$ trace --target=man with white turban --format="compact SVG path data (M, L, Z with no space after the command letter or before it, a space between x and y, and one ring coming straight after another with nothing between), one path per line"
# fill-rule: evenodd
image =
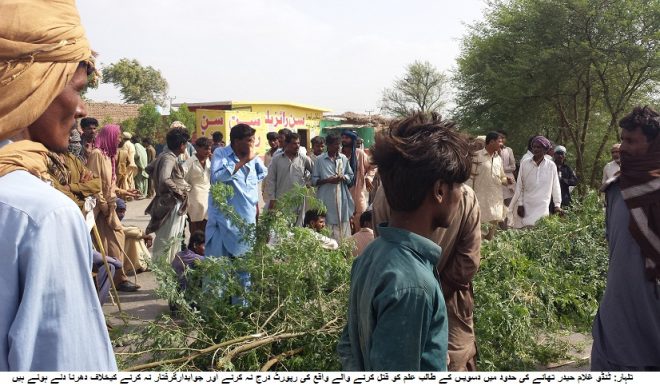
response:
M52 187L53 153L67 153L70 133L77 120L87 114L80 94L93 70L92 53L73 0L3 0L0 4L0 106L0 226L4 227L0 239L0 272L2 283L0 294L0 371L112 371L117 369L104 318L91 276L93 251L89 233L79 209L73 201Z

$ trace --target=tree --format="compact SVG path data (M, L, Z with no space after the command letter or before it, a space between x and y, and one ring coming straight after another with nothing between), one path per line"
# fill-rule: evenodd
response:
M158 111L153 103L148 103L140 107L138 116L135 121L135 131L138 136L143 137L149 137L154 138L155 134L163 128L163 123L161 114Z
M133 103L140 104L151 103L163 106L168 89L168 83L159 71L150 66L144 67L135 59L131 60L124 58L118 62L105 67L102 72L104 83L111 83L120 89L125 103Z
M181 104L177 110L171 110L168 120L170 124L175 121L179 121L183 123L190 132L195 132L195 113L189 110L186 104Z
M416 61L406 67L406 73L402 78L395 80L392 88L384 89L381 104L381 110L390 115L397 117L405 117L416 111L427 112L439 111L445 104L444 96L447 81L447 77L428 62Z
M456 79L458 85L457 114L462 126L483 131L489 128L506 128L519 146L524 144L529 136L541 132L559 143L565 143L574 156L577 174L587 183L595 184L600 175L606 144L616 141L618 120L634 105L649 101L660 75L660 57L658 49L660 42L660 3L654 0L632 1L582 0L511 0L492 3L486 14L486 21L473 26L463 42L463 51L459 58Z

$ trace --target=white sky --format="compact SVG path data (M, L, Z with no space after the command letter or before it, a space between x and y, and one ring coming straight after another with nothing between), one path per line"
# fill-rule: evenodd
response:
M483 0L408 0L404 1L326 0L253 0L249 1L209 0L77 0L82 21L94 49L100 53L98 60L102 64L110 64L122 58L135 58L144 66L149 65L160 70L169 83L169 93L176 103L233 100L262 100L287 101L329 108L336 113L378 111L382 90L403 74L406 65L416 60L428 60L442 71L451 71L460 49L460 39L467 31L466 26L481 18L485 5ZM99 89L90 91L87 96L94 101L121 102L121 94L112 86L104 83Z

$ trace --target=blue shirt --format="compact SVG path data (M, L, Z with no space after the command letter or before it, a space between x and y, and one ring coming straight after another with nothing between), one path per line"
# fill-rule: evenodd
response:
M229 204L244 221L252 224L256 223L257 204L259 199L258 188L258 183L266 177L268 171L259 157L254 158L234 173L235 166L240 160L230 145L225 147L220 147L215 150L211 163L211 184L222 183L231 185L234 191L233 197L229 199ZM206 229L206 247L205 252L206 256L241 256L250 249L249 245L242 241L242 237L240 232L215 205L211 194L209 194L208 222Z
M349 302L348 320L338 346L338 353L344 370L351 371L447 371L448 331L447 311L439 283L434 276L434 270L441 256L442 249L431 240L406 230L387 227L383 224L378 226L379 238L369 244L361 256L357 257L352 266Z
M0 261L0 358L0 371L117 371L117 366L105 322L91 275L93 253L91 239L79 209L71 199L25 171L15 171L0 178Z

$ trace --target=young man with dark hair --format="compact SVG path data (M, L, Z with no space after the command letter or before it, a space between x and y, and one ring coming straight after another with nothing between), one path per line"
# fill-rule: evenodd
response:
M591 371L660 371L660 178L657 173L660 169L660 114L648 106L636 108L619 122L621 129L621 174L607 184L604 190L606 197L606 235L609 246L609 263L606 288L592 327L593 343L591 357Z
M360 229L359 217L368 207L366 193L372 191L373 187L372 183L376 171L374 166L369 163L369 158L365 152L358 147L359 136L353 131L346 130L341 134L342 152L348 159L354 175L353 181L349 184L350 192L354 205L354 213L352 217L352 221L354 228L353 232Z
M183 236L185 225L185 218L187 209L189 185L185 180L183 167L178 161L180 155L186 152L189 136L186 128L173 128L165 135L168 149L162 153L147 167L146 171L153 180L156 194L144 212L152 216L146 231L147 235L155 231L155 237L152 251L154 260L170 263L179 249L178 245L172 242L173 237L176 241Z
M476 194L480 206L482 221L489 224L485 239L491 240L496 232L497 224L505 219L507 209L504 204L502 187L513 182L504 172L503 163L499 153L502 145L502 136L497 132L489 132L486 136L486 143L484 148L476 152L473 158L472 171L472 176L468 183L473 189Z
M195 144L196 154L184 162L185 181L191 186L188 199L188 214L190 222L189 228L191 234L196 231L204 231L208 218L208 209L210 186L210 160L212 144L211 140L205 137L201 137L196 140Z
M214 152L216 148L225 146L225 142L223 140L223 136L222 132L218 131L217 131L212 134L212 138L213 142L211 148L211 153L213 153Z
M259 157L254 144L256 130L245 124L238 124L230 129L230 145L216 150L211 161L211 184L222 183L229 185L233 188L234 194L229 200L229 204L244 221L251 224L256 224L258 201L258 183L266 177L268 170ZM243 239L237 227L233 225L226 215L216 207L211 198L209 198L209 217L206 229L206 256L221 257L239 257L251 249Z
M311 139L311 143L312 149L310 153L308 153L308 158L309 156L313 164L315 164L317 159L324 151L325 144L325 140L321 137L320 136L316 136Z
M360 215L359 221L361 227L359 231L352 235L351 239L352 238L355 243L355 246L352 253L354 257L361 255L368 245L374 240L374 236L372 219L373 219L371 210L367 210Z
M311 176L312 166L311 160L305 155L299 154L300 144L300 136L294 132L285 136L285 142L284 153L276 155L271 162L265 181L266 194L269 201L268 209L272 209L275 207L277 200L293 189L295 185L304 186L308 177ZM305 201L297 212L296 226L302 226L304 217Z
M354 212L354 204L348 186L353 180L353 172L346 156L340 153L340 137L334 134L329 134L326 138L327 152L320 155L313 168L312 179L312 185L317 187L317 198L323 202L327 209L326 219L334 239L340 242L351 235L350 226L350 219Z
M99 123L97 119L92 117L86 117L81 119L80 123L80 127L83 135L85 133L90 133L95 135L99 126Z
M391 211L389 223L378 226L380 236L354 261L351 273L348 320L338 347L341 362L344 370L370 371L441 371L447 369L448 334L447 313L442 292L433 272L443 250L430 239L437 228L448 227L457 207L461 194L461 184L469 178L471 165L470 149L466 140L453 129L453 123L441 121L439 116L418 114L393 125L389 133L379 135L372 150L373 161L378 167L384 189Z

